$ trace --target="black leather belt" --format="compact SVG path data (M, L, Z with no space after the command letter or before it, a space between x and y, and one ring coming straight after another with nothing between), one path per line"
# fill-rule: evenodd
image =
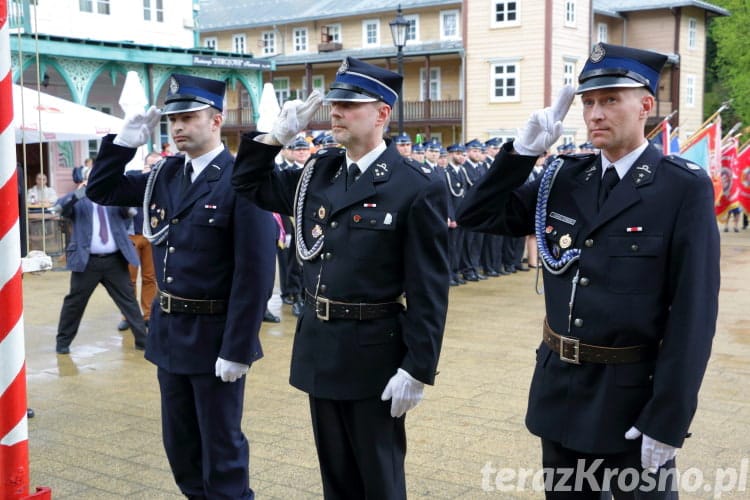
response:
M305 289L305 302L314 308L318 319L325 321L337 319L371 320L395 315L403 311L405 308L401 302L395 301L380 303L352 303L336 301L320 296L316 297Z
M103 258L115 256L118 253L116 252L112 252L114 253L98 254L92 253L91 252L90 257Z
M224 314L227 309L227 301L223 300L202 300L188 299L174 296L163 291L159 291L159 302L161 310L166 313L209 314Z
M580 364L584 362L607 364L633 363L654 358L657 350L646 345L641 345L626 347L605 347L581 343L579 339L571 337L562 336L554 332L549 326L545 317L543 329L543 341L550 349L559 354L561 360L573 364Z

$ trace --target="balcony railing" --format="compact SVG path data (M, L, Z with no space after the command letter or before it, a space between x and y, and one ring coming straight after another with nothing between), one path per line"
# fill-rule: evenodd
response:
M434 101L404 101L404 120L405 124L426 123L460 123L462 119L463 105L463 100L438 100ZM224 126L246 128L252 128L255 124L252 119L252 109L226 109L225 114ZM326 124L330 123L330 108L322 105L311 120L311 125L317 128ZM398 120L398 106L393 109L392 121Z

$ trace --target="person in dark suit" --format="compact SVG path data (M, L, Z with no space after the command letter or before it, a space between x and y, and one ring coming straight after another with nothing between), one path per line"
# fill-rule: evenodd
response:
M163 112L155 108L128 117L119 135L105 137L94 165L88 189L89 196L101 203L125 206L143 205L145 219L144 236L151 242L159 290L151 318L145 357L156 365L161 394L162 428L165 449L176 482L183 494L190 498L252 499L254 494L249 485L248 443L241 429L245 376L251 364L262 357L259 330L274 283L275 225L272 216L244 198L236 197L231 185L233 159L220 140L225 82L174 73L170 78ZM125 165L133 158L137 147L147 142L162 113L169 119L172 140L183 156L168 156L148 174L123 175Z
M84 186L60 198L56 204L61 210L61 215L71 221L73 226L72 237L66 249L66 267L71 271L70 290L63 301L56 340L56 354L69 354L71 344L76 335L87 304L97 285L101 283L127 320L135 339L135 349L144 350L146 338L145 324L129 278L128 264L139 266L138 257L128 235L127 229L132 217L127 208L104 207L87 198L84 178Z
M542 459L550 486L558 483L566 469L578 471L567 482L579 488L573 492L547 490L547 498L600 498L596 489L610 488L617 498L676 498L674 458L678 448L682 447L697 406L697 395L707 365L716 324L719 284L719 239L714 215L712 183L701 167L649 147L644 135L645 120L654 110L659 75L667 57L657 53L601 43L595 46L579 77L578 90L590 139L601 154L560 155L535 182L524 184L537 158L561 136L562 122L573 98L573 89L566 86L554 106L534 113L515 141L504 145L489 173L459 208L458 223L480 230L515 235L536 233L544 274L546 316L531 387L525 425L542 440ZM613 470L636 472L636 481L619 481L617 475L603 480ZM582 470L592 471L595 485L582 476Z
M317 92L304 103L295 100L285 105L270 134L245 134L240 145L232 181L237 191L270 211L296 216L297 253L302 261L305 307L298 321L291 363L290 384L309 394L310 411L326 499L362 498L395 499L406 498L404 464L406 448L405 413L421 401L424 385L434 383L447 307L449 272L447 242L447 194L444 182L417 163L402 157L393 144L382 139L401 86L402 76L348 56L342 64L326 98L331 104L332 134L344 148L321 149L307 161L304 170L278 171L273 166L274 155L307 123L321 102Z

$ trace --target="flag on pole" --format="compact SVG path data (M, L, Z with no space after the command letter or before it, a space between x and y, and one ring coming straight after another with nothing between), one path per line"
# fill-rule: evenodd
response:
M668 120L663 120L658 127L658 131L650 141L653 145L662 151L664 155L676 154L680 152L678 137L672 137L672 129Z
M691 136L688 140L682 147L680 151L680 156L702 167L713 177L718 176L721 169L721 121L720 116L715 120Z
M715 210L716 216L722 221L726 220L729 211L739 205L739 185L737 173L738 143L737 138L730 138L721 150L721 168L720 172L721 186L721 192L719 197L716 201Z
M735 172L736 172L738 189L738 200L740 205L746 213L750 214L750 146L747 146L738 153L737 158Z

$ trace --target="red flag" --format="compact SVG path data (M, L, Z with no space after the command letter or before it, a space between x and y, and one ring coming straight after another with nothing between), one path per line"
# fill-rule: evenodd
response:
M731 138L721 151L721 167L720 174L722 190L720 196L715 205L715 212L717 216L722 221L726 219L729 210L738 206L739 192L739 183L735 177L736 176L738 153L737 155L738 143L736 138Z
M746 146L737 156L736 167L735 171L736 173L738 189L738 201L740 205L746 213L750 213L750 146Z

